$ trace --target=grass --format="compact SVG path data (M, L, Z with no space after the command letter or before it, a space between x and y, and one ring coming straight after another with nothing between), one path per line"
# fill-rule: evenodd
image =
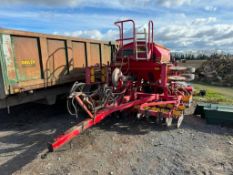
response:
M233 88L231 88L221 87L204 84L194 83L193 85L196 91L199 92L199 91L205 89L207 93L205 97L203 97L195 96L194 99L199 102L215 103L220 104L228 104L233 105Z

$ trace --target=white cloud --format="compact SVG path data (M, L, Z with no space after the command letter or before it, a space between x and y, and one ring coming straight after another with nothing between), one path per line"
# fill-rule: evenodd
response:
M108 30L106 31L108 32L102 32L99 30L80 30L72 32L68 32L62 33L54 32L53 34L57 35L58 34L69 36L78 37L94 39L101 40L106 40L111 41L109 40L113 41L115 40L118 34L118 32L119 31L110 29Z
M213 1L193 0L114 0L112 1L100 0L27 0L1 0L0 15L0 25L13 28L24 28L27 30L49 33L59 34L104 40L115 40L118 36L118 32L113 23L117 20L129 18L135 19L136 23L140 25L150 19L155 19L155 40L172 49L180 48L181 50L188 49L206 49L221 48L228 49L232 48L233 34L233 29L232 14L231 10L233 6L232 0L217 0ZM93 9L93 11L86 11L84 7L101 7L107 8L107 12ZM31 9L25 8L17 7L17 5L27 6ZM29 6L35 6L40 8L32 8ZM10 6L5 8L6 3ZM219 12L225 10L223 14ZM60 11L62 7L66 8ZM217 11L220 13L211 13ZM18 8L20 10L13 10ZM81 9L76 7L81 7ZM171 8L176 7L176 9Z
M12 0L1 0L1 5L10 5L14 4L23 5L34 5L49 6L53 7L57 6L64 7L101 7L122 8L124 9L129 8L142 8L147 7L147 8L151 7L155 7L158 5L166 7L170 7L179 6L186 4L190 4L192 0L116 0L112 1L100 0L65 0L67 1L61 0Z
M209 25L207 24L201 27L198 25L187 25L181 26L177 24L173 24L168 27L162 25L155 33L155 42L163 44L167 47L171 48L173 50L204 50L202 49L208 50L219 49L227 51L231 49L233 44L233 26L228 24L219 24ZM110 29L105 32L101 32L100 30L82 30L66 33L64 34L71 36L75 36L96 39L105 40L109 40L114 41L118 36L118 31Z
M217 11L217 7L213 6L205 6L204 10L205 9L207 11L213 12Z
M82 37L84 38L97 39L99 40L102 39L103 35L102 34L99 30L88 30L84 31L78 30L80 31L68 32L63 33L67 36Z
M84 28L87 30L115 28L114 23L116 21L120 18L119 17L118 15L108 15L102 14L88 13L68 13L70 12L65 13L49 11L26 11L0 10L0 18L12 19L16 20L20 22L24 22L24 20L26 24L30 23L31 26L35 26L39 25L41 29L46 27L50 29L63 30L69 31L74 30L79 30ZM0 26L2 21L3 20L0 20Z
M180 6L185 4L189 4L193 1L191 0L157 0L157 3L161 4L163 6L167 7Z
M163 42L164 44L169 46L173 48L177 48L182 50L189 49L195 50L200 49L219 49L226 50L226 51L231 49L233 44L233 25L225 24L215 24L213 25L204 25L201 27L198 25L186 25L182 26L178 25L172 25L167 28L163 27L159 32L157 36L159 42Z
M229 24L217 24L218 20L214 17L202 18L198 18L191 20L188 16L181 14L174 14L170 15L162 16L155 21L155 40L160 43L172 49L178 49L182 50L189 49L202 49L223 48L226 50L232 47L233 35L233 25ZM49 32L56 34L74 36L103 40L115 40L118 36L118 30L113 24L113 22L122 17L118 16L101 14L84 14L80 13L76 14L62 13L56 12L58 13L51 12L51 14L47 12L25 12L21 13L15 12L0 11L0 16L17 19L19 21L23 21L23 19L29 19L34 22L40 24L38 27L44 26L44 28L49 27L51 31L57 31L55 32ZM138 25L141 25L151 17L132 17L135 18ZM174 21L170 24L172 17L174 17ZM51 21L53 22L51 26Z
M198 18L193 21L192 24L199 25L207 24L216 22L217 20L217 18L215 17L210 17L206 18Z

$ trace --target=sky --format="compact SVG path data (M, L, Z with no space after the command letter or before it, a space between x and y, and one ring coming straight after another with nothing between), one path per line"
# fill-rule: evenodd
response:
M162 44L174 51L204 51L221 50L233 53L233 0L113 0L109 1L105 0L0 0L0 28L6 28L43 33L65 35L104 40L115 40L119 34L114 22L123 19L135 19L137 27L145 24L150 20L154 21L155 42Z

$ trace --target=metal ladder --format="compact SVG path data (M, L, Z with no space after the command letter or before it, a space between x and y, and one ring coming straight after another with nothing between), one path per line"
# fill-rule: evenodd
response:
M153 21L151 20L149 21L148 26L148 30L147 32L145 28L144 31L145 32L137 32L136 29L135 23L133 20L129 19L128 20L118 21L114 23L119 29L119 39L115 40L119 43L119 50L121 50L121 54L121 56L124 50L122 50L121 49L123 48L125 43L128 42L132 41L133 45L134 57L136 60L149 60L151 57L152 52L153 54L154 36L154 28ZM127 23L131 23L132 27L132 36L128 37L124 37L124 24ZM142 50L140 49L144 47L146 49ZM142 57L139 55L143 55Z
M154 42L154 25L152 20L151 19L148 23L148 30L147 32L145 28L144 31L145 32L135 32L135 44L136 60L148 60L150 59L152 54L153 54ZM145 49L142 51L141 52L140 47L144 47ZM144 57L140 57L139 54L142 54L143 56ZM141 44L138 43L141 42Z
M148 59L148 50L147 37L147 33L145 28L144 31L145 32L136 32L136 37L135 35L136 40L135 44L136 60L143 60Z

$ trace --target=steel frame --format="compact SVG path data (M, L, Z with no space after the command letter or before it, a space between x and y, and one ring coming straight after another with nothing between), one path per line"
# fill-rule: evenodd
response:
M77 125L73 127L68 130L63 134L58 137L53 143L49 143L48 146L49 151L52 152L58 149L68 142L72 140L73 138L77 136L85 130L97 124L111 114L117 111L122 111L126 109L128 109L141 104L155 100L158 100L158 96L157 94L153 94L137 93L138 99L133 101L118 105L118 104L113 105L115 106L109 107L99 111L94 117L84 104L82 102L80 98L78 97L76 97L77 100L80 104L85 110L89 116L89 118L83 121Z
M80 95L83 93L74 93L73 97L80 107L86 112L87 116L85 120L74 126L61 135L52 143L48 144L49 151L55 151L87 129L97 124L115 112L126 110L134 107L140 115L147 115L157 117L162 113L164 119L171 121L172 118L177 118L177 112L179 116L179 111L184 111L179 109L180 106L185 106L183 98L186 97L185 91L192 92L192 90L188 87L178 92L172 92L176 87L176 83L168 81L168 75L171 73L169 69L172 65L171 63L164 63L164 62L152 59L152 57L148 60L136 60L136 58L131 58L126 59L122 57L121 59L118 59L108 68L112 70L117 67L120 62L122 72L126 70L127 75L135 75L137 80L131 80L123 76L119 78L117 87L107 80L108 87L111 88L111 95L117 94L118 90L123 95L116 99L114 102L101 104L101 108L95 109L89 107L89 101L85 101L83 96ZM121 53L122 49L129 48L136 48L135 42L136 42L135 36L136 34L135 23L133 20L126 20L122 21L119 21L114 24L118 26L120 39L118 39L121 47L117 53ZM148 43L150 50L155 57L156 48L153 41L153 22L149 20L148 27L149 34L148 39ZM124 23L128 23L132 23L133 29L133 38L124 38ZM151 93L145 93L148 91L143 91L138 88L143 86L142 80L149 82L149 86L153 89ZM86 77L87 83L91 83L91 69L86 69ZM166 106L166 111L157 111L149 107L163 106L162 105ZM133 40L132 43L124 45L124 40ZM161 93L156 90L156 88L160 88L164 91ZM153 80L150 80L149 73L153 74ZM167 105L172 105L172 107L168 109ZM127 60L128 64L125 64L125 60ZM163 52L169 52L168 50ZM108 70L107 66L106 70Z

